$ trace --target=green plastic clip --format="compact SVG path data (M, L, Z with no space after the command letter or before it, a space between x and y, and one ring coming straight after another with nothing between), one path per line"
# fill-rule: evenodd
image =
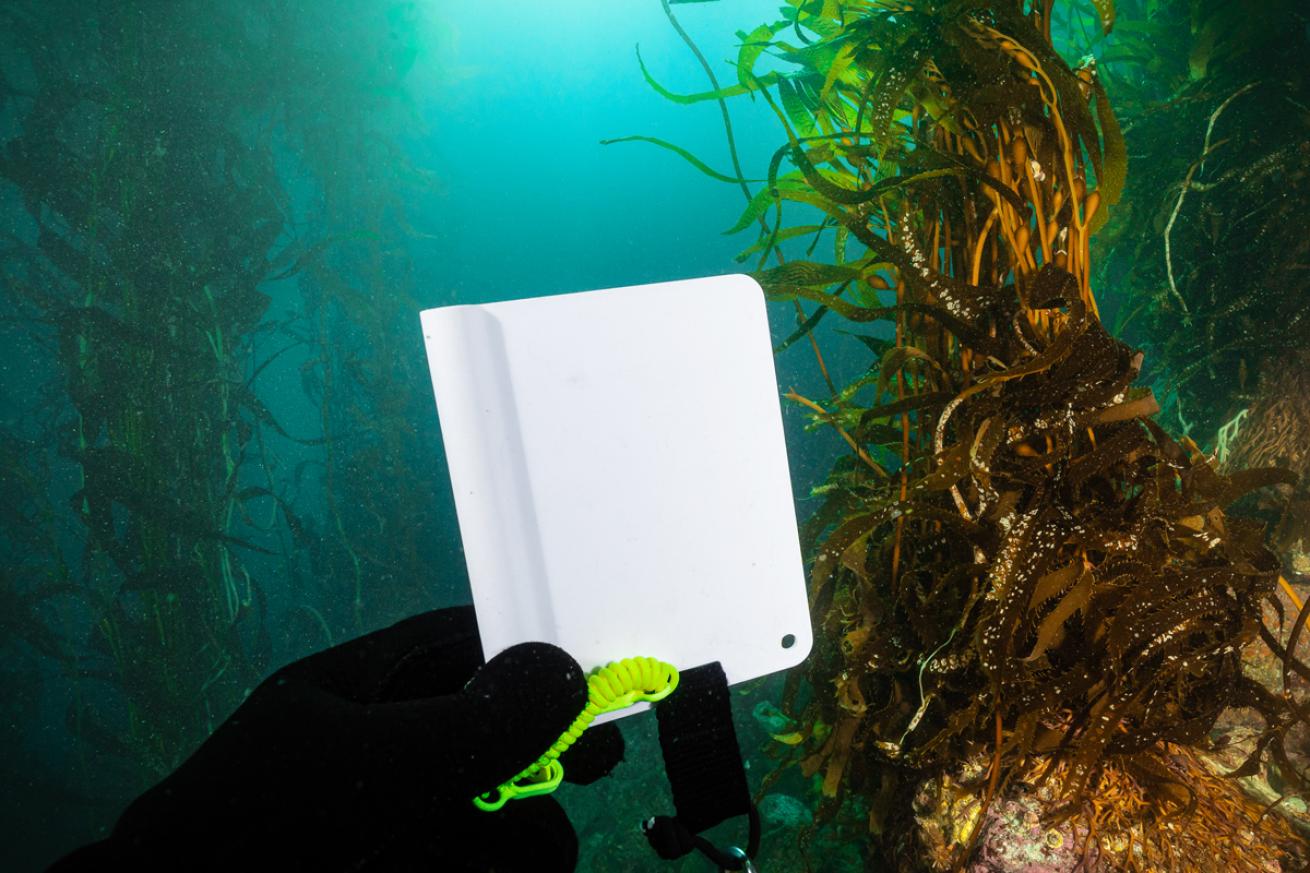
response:
M516 776L491 791L474 798L473 803L481 810L491 812L499 810L510 800L552 793L562 781L564 770L558 759L582 734L598 715L623 709L640 701L656 702L666 697L677 688L679 672L670 664L648 657L636 657L610 663L588 675L588 702L568 730L536 761Z
M500 809L511 800L536 796L552 793L561 784L563 777L563 768L558 760L553 760L529 776L517 781L508 782L489 792L473 799L474 804L484 811L493 812Z

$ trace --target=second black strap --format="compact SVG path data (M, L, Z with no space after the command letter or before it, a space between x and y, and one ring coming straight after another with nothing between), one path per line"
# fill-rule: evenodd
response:
M730 691L722 667L718 662L682 671L677 692L656 706L661 747L677 813L676 817L654 817L645 824L646 837L660 856L671 860L697 849L725 869L743 869L744 863L701 838L698 834L732 817L749 816L748 856L758 851L760 831L758 815L751 800L732 718Z

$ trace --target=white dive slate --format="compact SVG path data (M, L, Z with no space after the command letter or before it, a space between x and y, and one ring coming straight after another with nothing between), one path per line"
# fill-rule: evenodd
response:
M421 318L484 653L488 658L518 641L551 641L571 653L586 670L623 657L649 654L683 669L718 660L732 684L796 665L809 653L812 637L766 309L762 289L747 275L729 275L480 305L449 306L422 312Z

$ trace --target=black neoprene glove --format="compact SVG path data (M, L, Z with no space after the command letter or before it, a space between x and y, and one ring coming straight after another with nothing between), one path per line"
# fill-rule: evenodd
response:
M585 705L588 690L582 669L564 650L542 642L514 646L483 665L472 608L463 607L427 613L288 665L265 681L177 771L130 804L108 839L76 851L50 869L59 872L107 869L233 870L242 869L316 870L571 871L577 862L577 839L561 807L549 797L514 800L494 814L476 809L470 800L520 773L561 736ZM562 760L568 780L585 784L609 772L622 758L622 739L612 724L588 730Z

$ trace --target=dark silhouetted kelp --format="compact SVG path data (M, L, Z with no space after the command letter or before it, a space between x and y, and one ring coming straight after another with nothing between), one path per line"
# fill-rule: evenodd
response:
M413 59L415 12L406 4L89 4L40 1L0 6L0 105L5 121L0 158L9 222L0 237L0 283L7 324L21 325L42 355L26 375L42 402L6 407L0 430L0 599L7 606L0 641L21 640L65 673L69 732L93 751L126 758L128 778L104 792L132 793L173 769L278 661L431 605L431 550L452 544L434 529L434 430L413 425L431 419L431 398L407 286L409 229L398 191L422 182L389 142L385 112ZM261 398L272 362L304 378L311 419L293 425ZM337 43L323 36L337 26L353 38Z
M1166 411L1179 428L1233 464L1281 466L1301 474L1303 485L1270 510L1279 518L1276 545L1302 562L1310 551L1310 496L1303 481L1310 470L1310 427L1298 407L1301 386L1310 383L1310 239L1302 227L1310 198L1310 42L1305 4L1284 0L1262 4L1259 15L1244 15L1235 5L1214 0L1197 0L1190 8L1190 24L1161 32L1148 51L1140 44L1119 52L1108 66L1121 74L1124 94L1135 98L1128 116L1136 161L1128 198L1133 207L1108 226L1103 263L1122 274L1137 304L1126 308L1123 321L1151 347L1167 394ZM1148 64L1160 74L1141 84L1133 74ZM1168 99L1156 97L1163 85Z

